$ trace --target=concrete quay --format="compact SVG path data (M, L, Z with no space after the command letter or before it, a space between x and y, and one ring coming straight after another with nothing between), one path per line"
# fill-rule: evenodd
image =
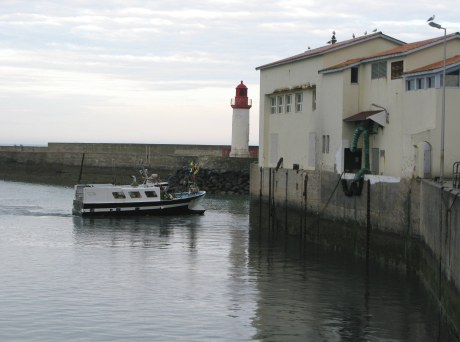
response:
M431 180L419 179L405 179L367 175L362 185L362 190L359 196L347 196L345 192L351 183L350 175L340 175L329 172L266 168L261 168L256 164L252 164L250 174L251 216L251 226L258 226L262 234L287 234L297 236L302 240L320 245L328 249L356 255L368 260L368 265L374 262L397 268L405 272L415 272L444 312L448 324L459 338L460 318L460 199L460 190L441 185Z

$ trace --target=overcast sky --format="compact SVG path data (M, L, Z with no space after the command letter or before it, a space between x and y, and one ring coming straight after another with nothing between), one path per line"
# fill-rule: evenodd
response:
M442 31L431 28L426 23L427 18L436 13L436 21L447 27L449 33L460 31L460 11L457 0L430 1L398 0L375 1L271 0L170 0L166 1L126 0L0 0L0 144L44 145L48 142L178 143L205 144L230 144L232 112L229 101L235 94L235 88L242 79L248 87L253 106L250 111L250 144L258 144L259 79L258 66L305 51L309 45L313 49L327 44L334 29L339 42L376 29L406 43L442 35Z

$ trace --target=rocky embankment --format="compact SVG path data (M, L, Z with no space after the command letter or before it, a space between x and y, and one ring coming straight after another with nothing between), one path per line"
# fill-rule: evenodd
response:
M245 170L237 171L224 171L209 169L200 169L196 177L196 181L200 190L204 190L211 194L249 194L249 171ZM172 176L168 177L168 181L171 189L180 190L185 190L189 181L191 181L190 168L183 168L176 171Z

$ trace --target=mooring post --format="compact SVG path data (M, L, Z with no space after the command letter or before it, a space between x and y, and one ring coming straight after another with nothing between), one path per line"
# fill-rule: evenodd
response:
M288 170L286 170L286 174L285 189L285 231L287 234L288 228Z
M304 204L303 217L302 236L303 239L307 238L306 237L307 221L307 194L308 178L308 174L306 174L304 178L304 185L303 198Z
M264 168L260 167L260 181L259 198L259 228L262 222L262 198L263 180L263 169Z
M269 186L268 193L268 228L269 232L271 230L272 212L272 169L270 168L268 169L269 173L269 181L268 188Z
M82 156L80 168L79 175L78 179L77 184L81 184L80 183L82 176L83 166L85 157L85 153L83 153Z
M271 184L272 190L272 223L272 232L276 231L275 230L276 216L276 211L275 192L275 187L276 181L275 183L276 170L274 169L272 169L272 186Z
M369 261L370 243L371 222L370 208L371 204L370 200L371 196L371 184L369 178L367 181L367 215L366 244L366 265L368 266Z

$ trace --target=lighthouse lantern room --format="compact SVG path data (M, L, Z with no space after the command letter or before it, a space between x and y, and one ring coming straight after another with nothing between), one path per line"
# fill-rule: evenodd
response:
M236 88L236 94L235 98L231 100L231 107L233 108L232 127L232 143L230 157L249 157L248 142L249 144L249 109L251 108L252 104L251 100L248 100L248 88L244 84L242 80L241 82Z

